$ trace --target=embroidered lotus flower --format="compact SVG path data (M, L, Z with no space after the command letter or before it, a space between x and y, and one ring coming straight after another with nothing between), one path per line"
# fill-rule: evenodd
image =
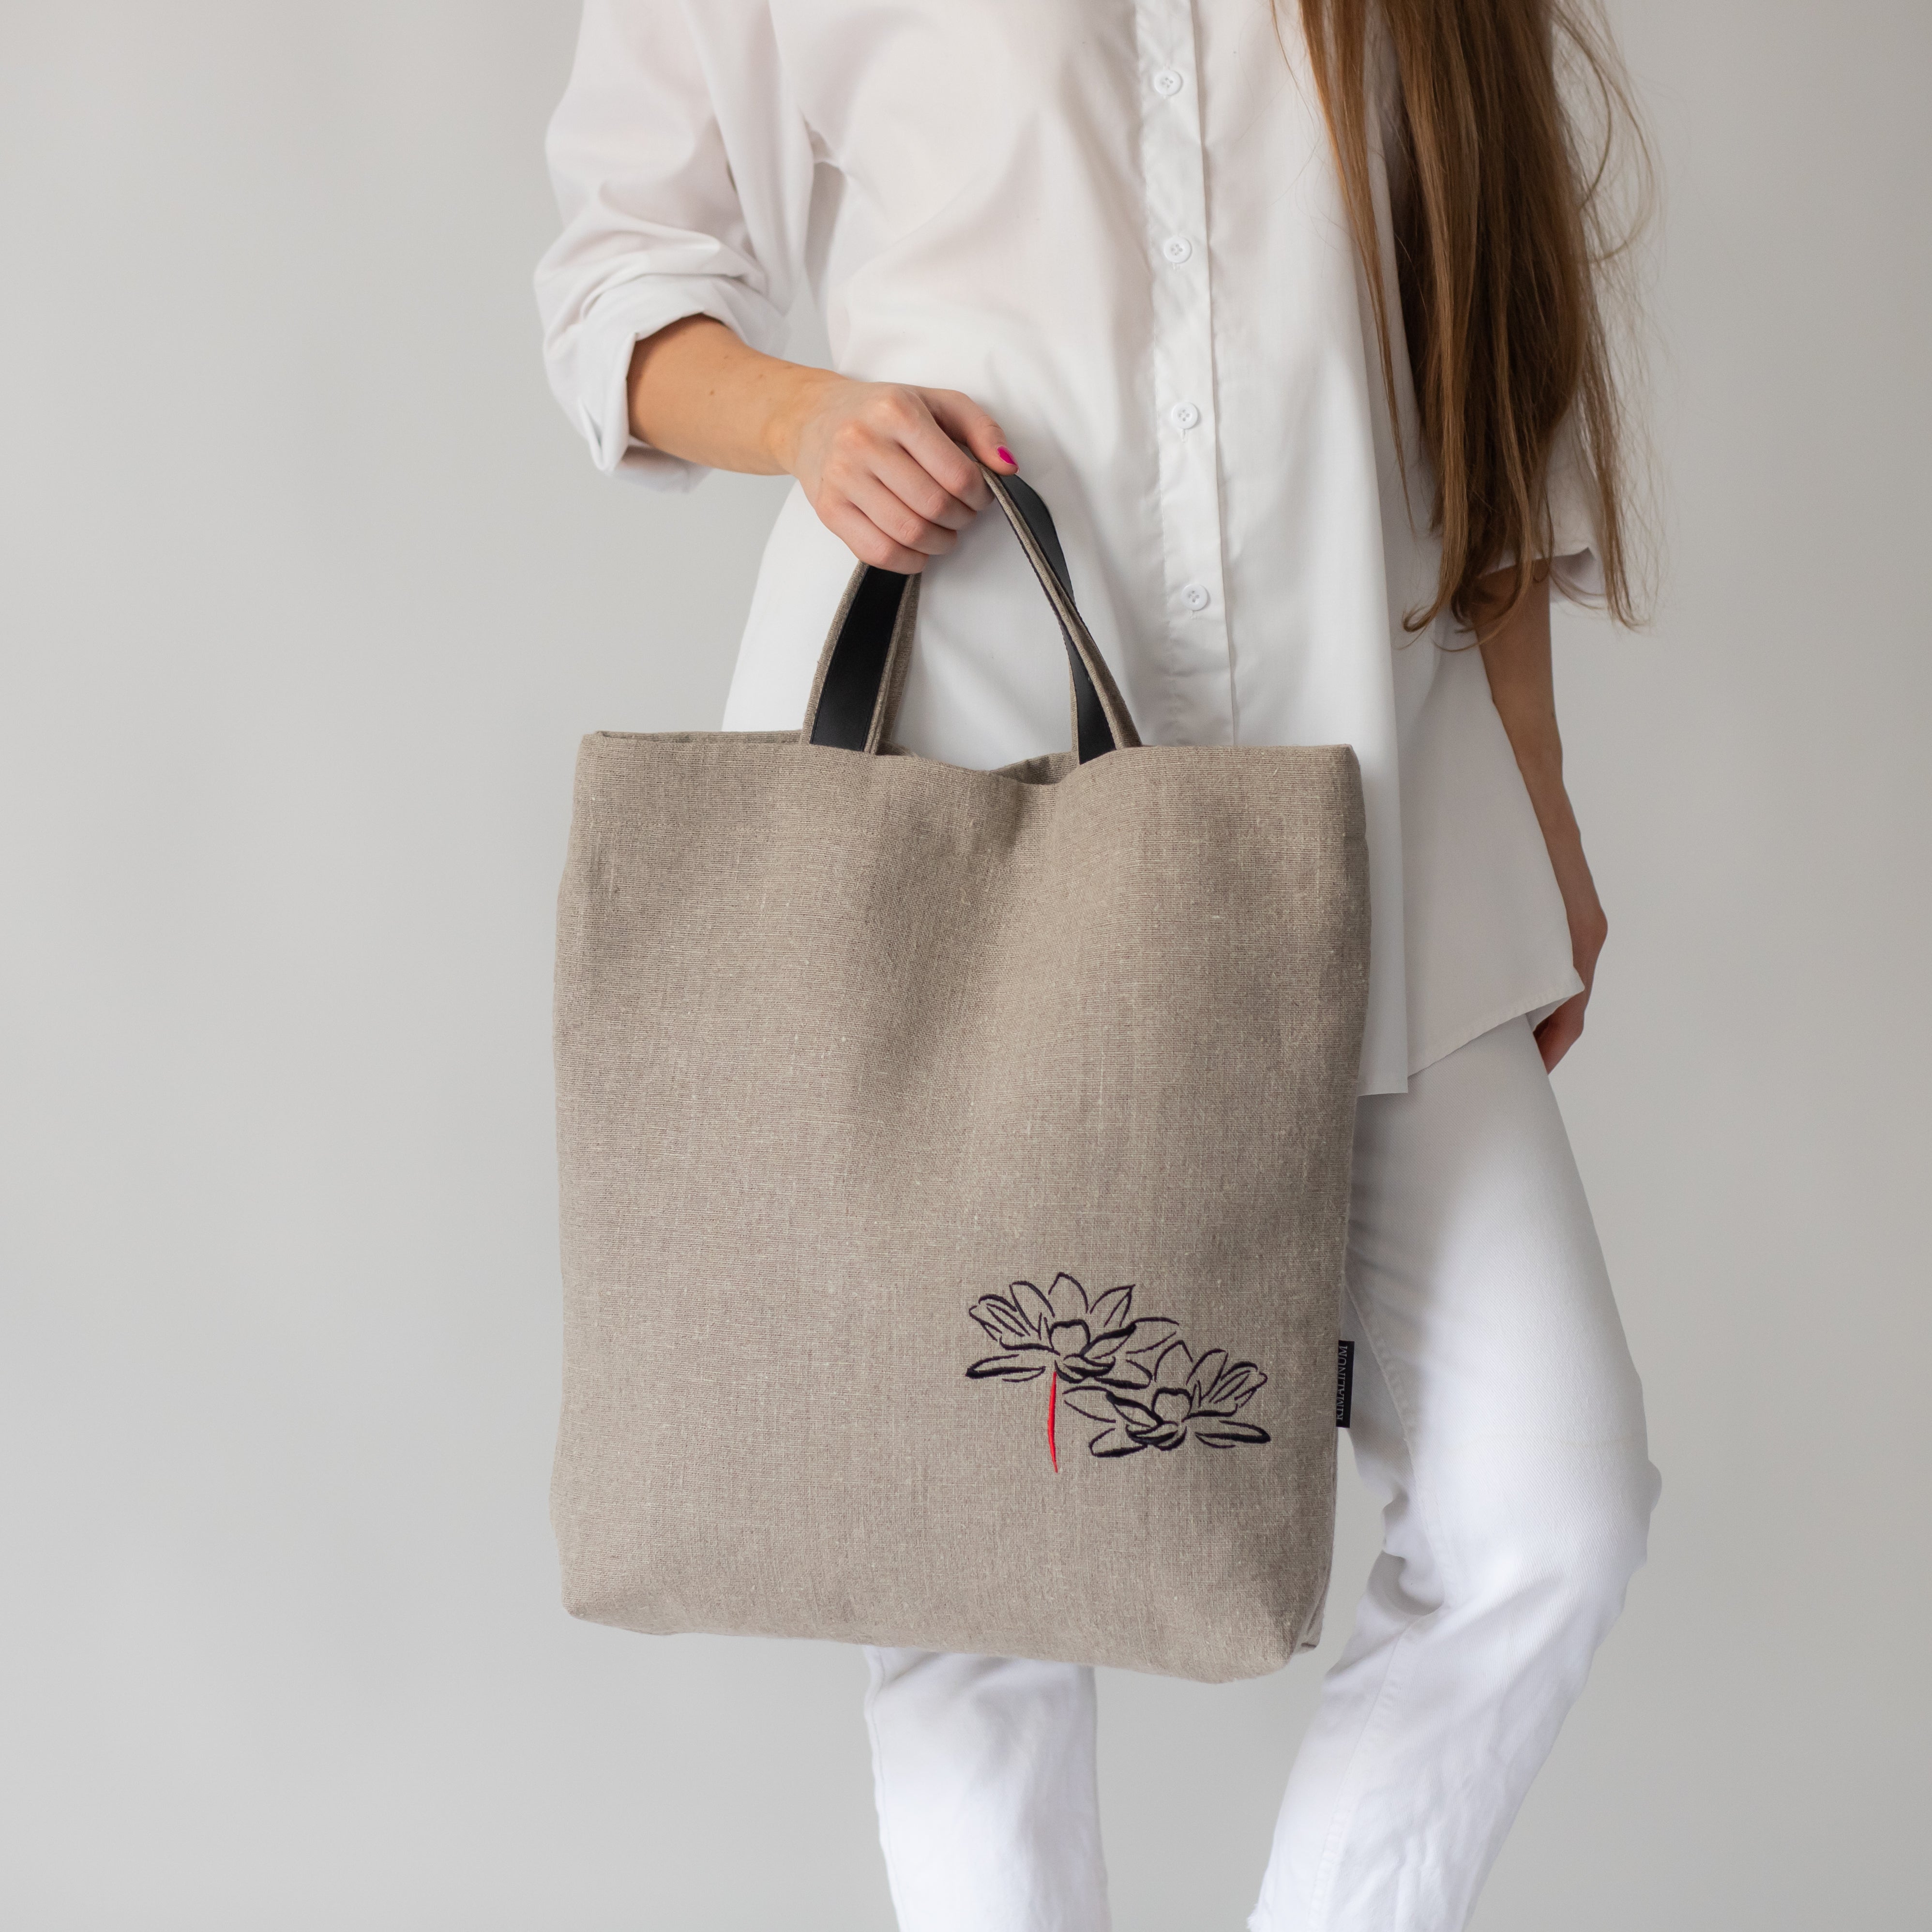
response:
M1192 1434L1217 1448L1270 1439L1265 1431L1232 1418L1268 1378L1252 1362L1230 1364L1225 1350L1192 1356L1172 1318L1132 1316L1132 1286L1118 1287L1090 1299L1080 1282L1063 1270L1044 1292L1030 1281L1015 1282L1006 1294L984 1294L968 1312L999 1351L970 1365L968 1378L1022 1382L1050 1375L1046 1429L1050 1460L1058 1470L1057 1412L1063 1384L1070 1408L1108 1426L1088 1445L1096 1456L1118 1456L1147 1448L1173 1448Z
M1028 1280L1013 1282L1008 1294L986 1294L973 1305L968 1313L1000 1351L968 1366L968 1378L1028 1381L1051 1373L1046 1429L1050 1460L1057 1471L1057 1406L1060 1385L1147 1389L1153 1382L1151 1361L1174 1338L1177 1324L1169 1318L1132 1317L1132 1286L1114 1288L1091 1300L1078 1280L1062 1271L1045 1292Z
M1114 1288L1091 1301L1079 1281L1062 1271L1044 1292L1030 1281L1016 1282L1007 1295L987 1294L974 1304L968 1314L1002 1352L971 1365L968 1376L1030 1380L1052 1367L1068 1382L1109 1382L1124 1388L1149 1387L1153 1375L1146 1360L1173 1340L1177 1324L1166 1318L1132 1318L1132 1286Z
M1184 1341L1176 1340L1156 1360L1151 1388L1133 1394L1099 1387L1076 1391L1066 1399L1069 1408L1106 1426L1089 1441L1090 1453L1103 1459L1130 1455L1148 1448L1172 1451L1191 1437L1210 1447L1226 1448L1270 1441L1269 1433L1258 1425L1238 1419L1237 1413L1268 1379L1253 1362L1231 1360L1226 1350L1207 1350L1195 1358Z

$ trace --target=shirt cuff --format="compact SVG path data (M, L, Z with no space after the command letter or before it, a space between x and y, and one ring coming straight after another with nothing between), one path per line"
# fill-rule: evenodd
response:
M1546 490L1548 520L1545 553L1550 566L1552 584L1559 594L1579 603L1600 603L1605 590L1598 538L1601 510L1593 478L1584 465L1574 419L1566 421L1552 450Z
M598 470L660 490L689 490L710 474L710 466L664 452L634 437L630 433L628 376L634 344L678 320L701 314L722 322L751 346L774 355L784 346L785 323L766 301L730 278L653 276L608 290L583 315L577 355L578 392L573 414Z
M1556 592L1572 602L1594 608L1601 605L1605 595L1605 581L1598 554L1594 548L1586 548L1554 556L1550 559L1551 585Z

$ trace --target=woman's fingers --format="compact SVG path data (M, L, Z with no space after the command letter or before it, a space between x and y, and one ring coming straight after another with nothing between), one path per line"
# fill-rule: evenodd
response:
M892 493L910 512L928 524L956 533L971 522L976 513L973 503L942 482L902 446L888 443L881 447L872 472L874 479Z
M927 390L920 392L938 425L952 442L963 446L986 466L1004 473L1012 473L1018 466L1008 446L1005 432L992 417L969 397L956 391ZM971 472L977 496L972 500L976 508L983 507L988 496L982 478L976 469Z
M922 516L874 472L854 478L848 490L849 502L892 544L922 560L950 551L958 542L957 530Z
M848 500L842 500L818 507L820 519L846 545L859 562L909 575L922 571L926 557L896 542Z
M916 572L929 557L950 551L976 512L971 496L986 497L984 481L976 464L939 428L919 392L894 387L876 389L838 436L836 460L827 473L845 500L877 536L855 552L887 568Z
M922 391L913 392L916 412L899 425L900 439L908 457L951 496L973 513L986 506L991 499L975 451L950 425L950 419L957 419L960 405L983 416L967 399L951 392Z
M970 398L956 392L919 390L907 386L840 382L831 387L797 435L794 467L820 517L861 560L879 567L912 572L955 546L958 533L990 500L980 459L990 467L1016 468L998 425Z

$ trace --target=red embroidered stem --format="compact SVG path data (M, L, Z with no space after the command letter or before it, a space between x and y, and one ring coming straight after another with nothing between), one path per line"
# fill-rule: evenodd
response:
M1050 1458L1054 1471L1057 1473L1058 1466L1055 1419L1058 1379L1056 1365L1050 1382L1048 1412L1047 1420L1047 1438Z

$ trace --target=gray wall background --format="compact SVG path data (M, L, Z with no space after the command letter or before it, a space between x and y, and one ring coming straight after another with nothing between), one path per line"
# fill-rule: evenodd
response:
M855 1655L826 1646L635 1638L571 1624L558 1610L544 1502L558 1351L547 1034L550 923L575 737L586 728L714 727L776 485L718 477L691 499L652 498L596 478L542 385L527 273L554 223L538 146L575 31L572 0L337 0L328 7L8 0L0 14L3 672L0 1429L0 1921L20 1932L651 1928L885 1932ZM1658 440L1670 484L1668 595L1649 635L1566 620L1559 663L1575 791L1616 929L1588 1038L1558 1079L1648 1388L1665 1491L1649 1567L1504 1856L1477 1921L1482 1932L1922 1926L1926 1559L1928 639L1928 71L1932 18L1918 0L1619 2L1614 11L1654 118L1670 187L1658 272ZM1239 1926L1318 1669L1219 1689L1111 1675L1102 1688L1106 1798L1120 1932ZM1376 1526L1349 1478L1329 1653L1346 1625Z

